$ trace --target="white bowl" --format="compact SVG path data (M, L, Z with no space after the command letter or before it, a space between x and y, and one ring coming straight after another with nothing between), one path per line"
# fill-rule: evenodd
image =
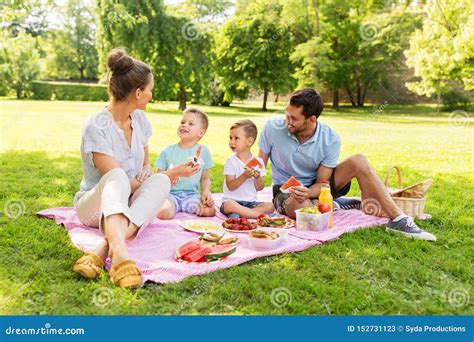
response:
M286 236L279 234L278 238L270 240L271 239L264 239L256 238L252 237L249 233L248 243L250 249L259 250L266 250L273 249L278 247L286 240ZM259 228L259 230L267 231L271 231L267 228ZM272 232L273 230L274 232L274 228L270 228Z
M330 216L331 212L329 212L322 214L314 214L306 213L299 211L302 209L299 209L295 211L296 213L296 229L306 231L320 231L328 229Z

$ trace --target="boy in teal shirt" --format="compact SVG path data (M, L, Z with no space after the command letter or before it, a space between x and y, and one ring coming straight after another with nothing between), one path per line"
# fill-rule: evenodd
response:
M199 171L192 176L176 179L171 189L170 195L160 211L157 215L157 218L164 219L172 219L177 212L184 212L208 217L214 216L216 212L210 189L210 178L209 171L214 165L208 148L204 145L198 143L200 139L204 136L208 127L208 119L206 114L202 111L196 108L189 108L184 111L177 132L181 142L169 146L162 151L155 163L158 172L163 171L185 162L193 161L197 151L200 150L199 156L197 162L200 166ZM201 194L198 192L201 187Z

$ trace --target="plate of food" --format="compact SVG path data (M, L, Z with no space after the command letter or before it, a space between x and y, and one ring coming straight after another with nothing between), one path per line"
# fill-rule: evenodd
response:
M217 222L209 220L188 220L184 221L181 221L179 224L180 226L189 231L199 233L215 232L219 231L223 231L223 227Z
M292 176L280 187L280 191L283 193L289 193L289 190L294 187L304 186L303 185L303 184L297 180L294 176Z
M229 218L223 222L222 226L225 230L229 232L242 233L246 233L253 230L257 229L257 224L253 222L250 222L248 219L244 218Z
M222 260L232 254L236 251L239 240L235 235L225 232L220 233L210 232L201 235L198 239L191 240L178 248L175 254L175 260L184 263L210 263L210 262Z
M267 215L263 214L258 217L256 224L260 228L264 227L269 228L277 228L284 229L294 227L296 223L295 221L289 218L285 217L270 217Z

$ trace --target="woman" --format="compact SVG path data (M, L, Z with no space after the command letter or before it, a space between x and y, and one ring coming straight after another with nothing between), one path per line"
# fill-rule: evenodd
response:
M79 192L75 195L74 204L78 218L83 224L94 227L98 227L105 236L105 240L95 249L84 254L74 265L74 271L89 279L97 277L103 267L107 254L112 260L112 267L110 273L113 283L121 287L137 287L141 285L141 273L136 264L130 257L126 245L126 239L132 238L152 221L170 193L170 184L180 176L187 177L197 173L199 165L194 166L190 163L183 164L160 174L153 174L149 164L148 139L151 135L151 125L144 112L146 106L152 97L153 79L150 67L141 61L133 59L120 49L113 49L108 56L108 65L111 73L108 88L111 99L109 105L86 122L82 133L81 154L83 166L83 177Z

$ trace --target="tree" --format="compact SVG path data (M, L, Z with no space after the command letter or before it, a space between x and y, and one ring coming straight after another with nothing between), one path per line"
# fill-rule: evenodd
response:
M101 65L106 65L106 58L107 52L114 47L123 46L135 57L140 59L149 64L153 69L156 85L154 92L155 98L162 99L179 99L179 109L184 109L190 93L192 101L199 101L211 83L210 70L211 65L210 54L212 47L211 35L205 30L205 26L195 22L186 17L181 16L178 10L174 8L167 11L162 1L143 1L139 2L98 0L99 25L97 34Z
M329 90L333 93L333 107L337 110L339 103L339 92L344 90L353 106L363 106L367 91L383 85L387 70L392 70L395 63L402 55L402 47L407 45L406 32L413 30L416 26L418 14L407 5L399 6L395 4L386 8L376 1L367 3L359 0L346 1L338 0L324 1L312 1L310 8L307 12L314 13L314 24L303 30L311 32L305 35L309 38L298 45L292 55L292 59L297 65L296 75L301 85L314 86L322 86ZM302 27L293 31L297 37L301 37Z
M418 94L430 96L434 94L441 95L441 93L449 91L458 84L466 90L474 90L474 13L472 2L467 0L447 0L442 2L430 1L426 4L426 10L422 28L415 31L410 40L410 47L405 53L407 60L407 65L413 68L416 76L421 77L420 81L406 83L407 87Z
M78 73L81 80L87 77L92 79L97 77L98 70L97 66L98 62L98 56L95 44L95 18L93 10L93 2L84 0L80 1L68 0L64 9L64 35L58 35L62 38L67 40L63 46L56 45L56 52L59 62L59 66L66 64L68 60Z
M234 97L245 97L251 88L263 93L263 99L262 110L266 111L266 106L269 92L273 91L278 94L290 91L296 83L293 77L293 65L289 58L291 52L293 48L287 27L283 23L281 15L282 7L278 0L259 0L254 2L238 2L235 15L224 25L216 42L216 53L223 84L226 93L225 99L230 100Z
M31 82L35 80L39 74L39 55L37 51L35 38L25 33L20 33L18 36L5 39L0 49L0 77L1 83L9 88L14 90L18 99L26 96L30 88Z

